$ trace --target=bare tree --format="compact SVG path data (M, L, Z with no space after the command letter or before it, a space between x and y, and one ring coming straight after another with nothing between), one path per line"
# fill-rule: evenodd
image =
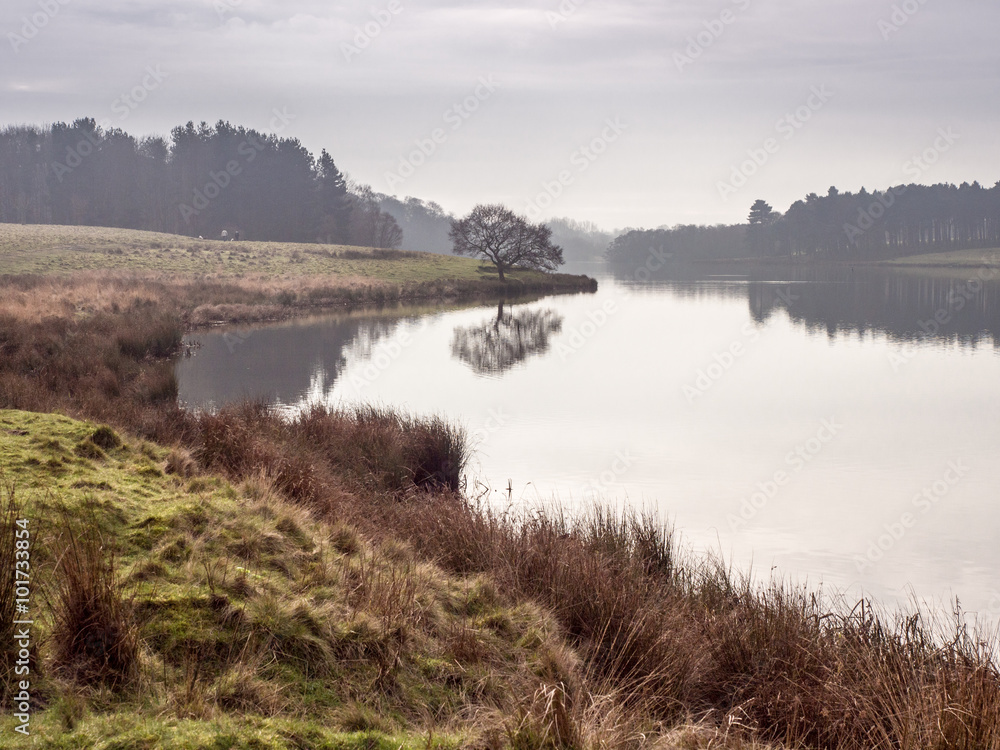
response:
M476 373L484 375L497 375L505 372L532 356L546 353L549 349L550 336L562 330L563 317L551 309L511 311L505 313L502 299L498 304L498 311L495 319L486 320L478 326L460 327L455 329L452 342L452 355L471 366Z
M500 280L505 281L505 272L513 268L529 268L537 270L553 271L564 262L561 248L551 243L551 229L542 224L534 224L500 204L481 204L476 206L468 216L460 220L453 221L449 235L455 254L479 257L492 261L496 266Z
M403 238L403 232L394 218L380 209L380 197L369 185L357 186L353 195L353 207L351 215L351 228L350 235L352 244L367 247L390 249L400 248Z

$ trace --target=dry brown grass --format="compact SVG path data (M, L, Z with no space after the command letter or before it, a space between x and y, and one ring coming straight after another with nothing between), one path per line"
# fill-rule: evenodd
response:
M124 687L136 677L138 671L139 649L138 629L134 620L131 601L124 595L124 585L118 574L115 553L101 536L95 525L86 524L79 519L67 519L62 534L60 547L64 549L56 564L55 588L52 594L54 664L59 671L86 685L104 685L117 689Z
M349 275L275 276L248 274L237 277L211 274L199 276L172 273L110 270L102 271L80 271L66 276L42 275L0 276L0 317L30 325L56 319L79 321L98 314L114 315L141 308L154 308L162 313L172 313L189 328L214 324L281 320L330 308L369 306L430 301L442 302L563 291L594 291L597 285L573 276L546 276L526 282L514 281L506 285L491 279L434 279L399 283L371 277Z
M875 614L867 603L847 612L806 591L777 583L762 589L711 561L678 561L671 551L669 534L650 520L630 514L616 518L601 510L576 521L552 513L511 516L437 496L403 505L382 506L377 514L382 533L408 539L417 550L456 572L489 574L512 600L536 600L554 612L585 661L588 684L604 686L619 702L651 720L672 724L693 715L752 740L815 748L1000 748L1000 675L997 671L996 641L974 635L961 626L950 630L919 618ZM540 742L565 734L552 724L561 704L557 693L539 697L550 709L527 708L518 730Z
M17 534L18 530L17 521L22 518L21 507L15 483L7 478L0 467L0 611L11 614L15 613L17 581L16 576L17 563L19 559L27 559L30 563L30 556L18 555ZM14 640L15 628L14 623L15 617L5 616L0 622L0 700L6 701L14 692L9 689L16 685L15 669L19 648ZM27 536L22 532L21 537Z

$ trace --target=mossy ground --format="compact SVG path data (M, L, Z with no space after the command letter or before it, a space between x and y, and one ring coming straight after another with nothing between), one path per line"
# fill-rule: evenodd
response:
M35 587L49 588L66 537L84 523L97 527L109 553L114 553L142 642L138 679L117 691L80 684L56 669L51 660L51 616L43 590L33 592L34 640L40 650L31 689L37 703L30 740L20 738L8 713L0 721L0 745L14 747L91 748L378 748L467 746L478 715L501 715L553 677L553 665L567 660L555 621L534 605L509 606L487 578L449 576L399 542L372 543L347 524L317 522L304 510L281 500L264 477L235 486L215 476L187 474L177 452L123 435L118 446L101 426L49 414L0 411L0 482L14 490L33 531L32 564Z

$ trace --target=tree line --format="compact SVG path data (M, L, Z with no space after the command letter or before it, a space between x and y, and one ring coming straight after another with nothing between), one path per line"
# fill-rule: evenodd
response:
M120 129L103 129L88 117L69 124L59 122L46 127L13 126L0 130L0 222L104 226L161 231L192 236L219 237L223 229L247 239L340 244L393 248L401 245L404 234L395 219L381 207L381 197L368 186L350 185L326 149L316 158L295 138L283 138L221 121L214 125L189 123L173 128L169 139L158 136L137 138Z
M763 199L753 203L746 224L733 225L663 227L651 230L628 230L611 242L604 256L610 261L642 265L653 250L676 259L707 259L753 257L785 257L800 256L838 260L871 260L925 253L1000 247L1000 182L988 189L976 182L963 184L901 185L880 191L841 192L832 186L824 197L813 193L792 204L784 214L777 212Z

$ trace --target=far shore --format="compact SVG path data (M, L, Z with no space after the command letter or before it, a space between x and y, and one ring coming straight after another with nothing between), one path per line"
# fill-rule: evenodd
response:
M279 321L329 310L349 310L390 305L490 301L548 294L596 292L598 282L587 276L519 269L509 271L503 283L492 265L479 260L451 255L337 245L205 240L175 235L111 228L0 224L0 283L5 289L0 301L0 313L31 320L52 316L70 317L122 310L138 304L152 303L179 316L189 329L215 325Z

